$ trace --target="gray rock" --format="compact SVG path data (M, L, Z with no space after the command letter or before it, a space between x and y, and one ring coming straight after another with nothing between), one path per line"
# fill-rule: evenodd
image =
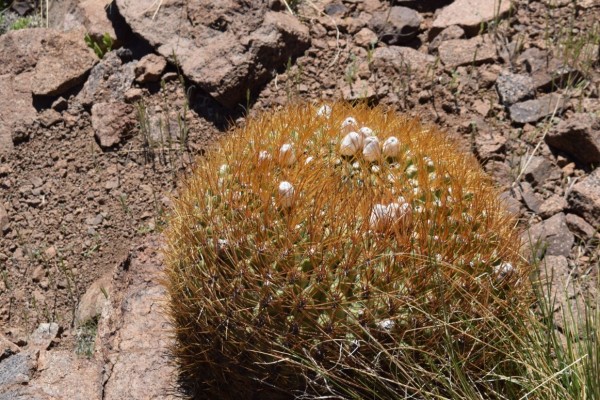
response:
M125 92L132 87L135 77L134 69L135 67L135 62L126 62L131 55L123 51L111 51L105 55L103 59L91 70L90 74L81 91L77 96L82 105L87 106L100 102L119 101L123 101Z
M489 131L487 132L479 132L475 137L475 141L477 157L484 162L494 159L501 159L501 153L505 150L505 146L507 141L504 136Z
M496 49L489 35L483 35L474 37L470 39L457 39L445 41L441 43L438 49L440 58L446 69L453 69L459 66L468 65L479 65L485 63L493 62L497 58Z
M568 119L562 121L546 135L546 143L553 147L568 153L572 155L583 163L588 164L600 165L600 118L597 117L590 113L575 113Z
M408 69L415 71L425 72L429 66L433 65L435 61L435 57L420 52L409 47L390 46L388 47L381 47L374 50L373 57L373 67L380 69L385 69L389 67L403 73Z
M499 75L496 81L496 87L501 101L504 105L508 106L522 100L530 97L534 94L533 87L533 81L529 75L521 74L515 74L505 71Z
M166 59L161 56L153 54L149 54L140 59L140 60L135 67L135 71L136 81L143 83L146 82L155 82L160 80L162 74L166 67L167 63Z
M392 45L400 45L408 42L417 35L422 19L418 12L407 7L395 6L388 10L381 12L375 12L369 24L370 28L377 33L380 41Z
M511 6L511 1L483 0L456 0L441 10L437 15L433 22L431 29L431 33L435 35L449 26L456 25L460 26L471 34L477 34L483 24L498 18L504 18L510 10Z
M556 110L556 115L561 114L565 103L562 96L555 94L549 94L538 99L530 100L514 104L509 107L510 118L515 122L520 124L536 122L543 118L553 114Z
M566 224L565 213L559 213L544 221L534 225L526 232L522 236L525 246L524 250L527 257L534 257L540 259L544 256L563 256L568 257L574 242L574 236L569 230Z
M541 199L536 195L532 188L530 184L526 182L521 182L519 186L520 190L518 191L521 196L522 200L526 207L535 213L539 213L540 207L542 203Z
M59 325L56 323L41 323L35 331L31 335L28 342L27 350L47 350L50 346L53 340L58 336L59 330Z
M596 229L582 218L574 214L566 214L566 222L569 229L579 237L585 240L587 240L593 237L598 233Z
M136 126L136 121L133 115L134 109L132 105L120 102L103 102L94 104L91 111L91 121L95 136L100 145L104 149L109 148L121 142L130 132Z
M247 90L253 90L268 80L273 70L287 62L290 57L298 56L308 48L310 41L309 30L289 13L268 11L266 2L249 2L200 0L190 4L183 0L175 0L158 5L154 0L116 0L116 5L130 27L152 45L160 55L169 59L174 56L184 75L225 106L232 107L245 98Z
M440 32L430 43L428 49L429 53L436 53L441 43L448 40L457 39L464 37L465 33L461 27L457 25L451 25Z
M550 176L552 171L552 164L547 158L540 156L533 156L529 161L529 158L523 161L528 161L523 172L524 178L534 186L539 186L543 184Z
M596 168L593 173L574 185L567 199L572 210L593 226L600 227L600 168Z
M21 352L5 359L0 362L0 396L11 386L25 384L29 382L35 367L35 363L29 353Z

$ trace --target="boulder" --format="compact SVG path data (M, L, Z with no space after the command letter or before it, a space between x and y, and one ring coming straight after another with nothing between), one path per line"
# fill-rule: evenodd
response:
M131 88L135 78L134 67L135 69L135 63L131 61L131 51L121 49L108 52L101 61L93 67L87 80L77 97L83 106L90 106L94 103L100 102L123 101L127 90Z
M239 2L231 0L215 2L208 0L202 0L189 4L183 0L176 0L158 3L152 0L115 0L121 14L134 32L142 37L161 55L180 65L183 74L226 107L232 107L244 100L247 90L254 90L269 79L273 70L285 64L290 57L300 56L310 45L309 29L288 13L268 10L265 2Z
M445 28L454 25L458 25L467 31L472 35L478 33L482 25L496 19L505 17L511 9L511 2L507 0L500 1L496 0L456 0L441 10L436 16L432 24L431 33L435 35Z
M537 99L516 103L509 107L510 118L515 122L521 124L530 123L534 123L546 117L554 114L558 115L561 114L564 106L564 97L555 93L543 96Z
M596 168L593 173L583 179L574 185L567 199L572 210L593 226L598 227L600 226L600 168Z
M407 43L415 37L419 30L422 19L419 13L407 7L395 6L388 10L380 12L375 12L369 24L370 28L376 33L382 42L392 45L399 45Z
M132 105L121 102L101 102L93 105L91 112L92 125L96 139L102 148L106 149L120 143L136 125L136 121L133 115L134 109Z
M468 65L477 65L492 62L497 58L496 49L491 37L487 35L483 35L468 39L455 39L442 42L438 48L440 58L446 69L453 69L459 66Z
M600 118L597 117L590 113L575 113L568 119L561 121L554 129L550 130L546 136L546 143L555 148L570 154L584 164L592 164L596 166L600 165Z

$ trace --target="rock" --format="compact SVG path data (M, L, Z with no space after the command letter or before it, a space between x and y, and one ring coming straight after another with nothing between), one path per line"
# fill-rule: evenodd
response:
M451 25L440 32L430 43L428 49L430 54L436 53L441 43L448 40L457 39L464 37L465 33L461 27L457 25Z
M597 117L590 113L575 113L568 119L561 121L555 128L550 130L545 139L547 144L555 148L570 154L585 164L600 165L600 118Z
M64 97L60 96L59 98L52 103L51 108L56 111L59 112L65 111L68 107L68 102Z
M31 278L33 282L39 282L44 278L46 277L46 271L42 265L40 265L36 267L32 273Z
M368 26L376 33L382 42L392 45L398 45L407 43L416 36L419 30L422 19L418 12L407 7L393 6L388 10L380 12L375 12Z
M530 97L534 95L533 86L533 81L529 75L521 74L514 74L508 71L505 71L499 75L496 81L496 87L501 101L506 107L517 102Z
M166 67L167 63L165 58L161 56L153 54L148 54L139 61L135 67L135 71L136 81L141 83L150 82L154 82L159 81L163 72Z
M367 28L363 28L354 35L354 40L357 45L368 49L373 47L378 42L378 38L376 34L371 30Z
M587 240L593 237L597 234L597 230L593 226L588 223L582 218L574 214L566 214L566 222L569 229L579 237L585 240Z
M445 41L441 43L438 49L440 58L446 69L453 69L459 66L468 65L477 65L492 62L497 58L496 50L491 38L488 34L474 37L470 39L457 39Z
M534 225L522 235L523 242L525 243L524 254L527 258L533 256L540 259L544 256L563 256L568 257L574 242L574 236L569 230L566 224L565 213L559 213L544 221Z
M484 163L489 160L495 159L497 160L502 158L501 153L505 150L505 146L507 141L504 136L495 133L487 132L480 132L475 136L475 140L477 156Z
M96 362L79 356L71 351L65 350L41 351L38 360L37 374L35 379L31 381L24 393L33 395L37 398L48 399L99 400L103 399L103 367Z
M596 168L593 173L574 185L567 199L572 210L593 226L600 227L600 168Z
M12 342L2 334L0 332L0 362L5 359L11 356L20 352L20 350L18 346Z
M372 85L367 81L359 79L350 85L344 81L342 84L342 98L347 101L365 100L370 101L376 98L376 92Z
M133 106L120 102L113 102L109 103L104 102L94 104L91 111L92 115L91 117L92 125L97 140L102 148L109 148L121 142L130 132L136 126L136 121L132 114L134 110Z
M525 179L529 182L534 186L539 186L543 184L550 176L552 171L552 164L547 158L540 156L534 156L530 159L528 158L523 161L528 162L524 167L525 168L523 172Z
M23 384L27 384L31 379L35 366L35 362L31 357L29 353L21 352L0 361L0 400L6 395L7 389L11 389L11 386L19 386ZM4 399L11 399L8 396Z
M50 108L41 112L38 116L38 120L42 126L47 128L57 124L62 121L62 117L60 113L51 108Z
M31 83L32 94L43 96L56 96L63 93L84 81L85 76L97 61L96 56L86 45L77 32L59 32L52 30L48 31L43 43L44 50L37 61ZM65 59L70 61L65 63Z
M160 399L173 400L178 398L171 389L176 384L177 374L172 361L168 356L168 351L172 338L164 334L171 329L162 308L166 293L164 287L158 283L162 272L162 257L158 253L160 245L155 237L149 245L133 257L128 268L129 279L122 289L122 299L114 303L111 313L100 320L98 327L99 340L107 357L111 361L104 386L104 400L137 399Z
M27 350L47 350L50 346L53 340L58 336L59 330L59 325L56 323L41 323L35 331L31 335L28 342Z
M333 17L336 16L341 17L345 15L348 11L347 7L344 4L340 3L330 3L325 6L324 10L325 14Z
M551 305L553 310L557 311L560 307L569 298L576 296L577 292L573 285L568 285L573 279L569 279L570 275L570 270L566 256L557 256L547 255L544 259L540 267L540 282L542 286L542 290L547 300Z
M373 57L373 63L374 67L384 69L388 67L391 67L397 71L404 72L408 69L412 71L418 71L423 72L427 71L427 67L433 65L435 61L435 57L420 52L409 47L391 46L387 47L381 47L374 50Z
M514 104L509 107L510 118L515 122L520 124L536 122L545 117L552 115L556 112L556 115L561 114L565 103L563 98L561 95L553 94L549 94L538 99L530 100Z
M455 0L452 4L448 5L439 12L433 22L430 33L435 35L444 29L453 25L457 25L461 27L471 35L477 34L481 28L481 25L496 19L504 18L511 8L511 1L484 0Z
M110 301L109 294L112 290L112 278L111 274L107 274L92 283L80 300L75 313L75 321L78 326L82 325L91 320L100 317L105 309L110 306Z
M15 77L9 74L0 75L0 107L0 155L12 151L14 147L13 139L13 135L18 127L31 124L36 117L37 113L36 109L32 105L33 102L29 82L31 78L31 72L26 72ZM0 35L0 54L3 50L2 47L3 38L10 34ZM0 55L0 71L3 57ZM16 54L15 57L20 57Z
M81 19L88 35L95 41L98 43L103 43L103 37L107 33L115 44L117 41L117 35L112 23L107 14L107 8L111 6L112 0L85 0L78 3L77 6L78 10L81 14Z
M9 226L9 217L7 212L5 208L1 202L0 203L0 235L7 231Z
M244 100L248 90L254 90L268 80L273 70L287 62L289 58L302 54L310 45L309 29L288 13L268 10L266 2L248 2L200 0L190 4L183 0L172 0L168 4L162 3L159 8L153 0L115 0L121 14L134 32L144 38L161 55L169 59L175 55L184 75L226 107L232 107Z
M107 53L101 61L91 70L90 74L81 91L77 97L83 106L88 106L100 102L119 101L123 101L125 92L130 89L135 77L134 69L135 63L129 61L131 53L121 49Z
M529 183L525 182L521 182L519 186L519 193L526 207L535 213L539 213L542 202L535 193L533 189Z
M568 204L564 197L556 195L553 195L547 199L540 205L539 210L539 215L545 219L564 211L568 206Z

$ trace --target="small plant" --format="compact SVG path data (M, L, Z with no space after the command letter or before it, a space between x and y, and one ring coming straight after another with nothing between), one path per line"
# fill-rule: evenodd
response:
M84 40L88 47L90 47L99 58L102 59L106 53L111 51L113 47L114 43L112 38L109 33L104 33L100 41L96 40L86 33Z
M77 331L76 336L76 348L75 350L77 354L90 358L93 356L94 350L95 339L97 334L98 326L98 317L95 317L88 320L81 324Z
M318 108L308 105L292 105L275 114L262 114L237 130L199 164L182 189L167 230L166 273L170 315L175 331L174 356L192 390L221 398L275 398L333 396L330 398L437 398L474 392L491 399L491 393L508 393L514 361L509 355L514 346L505 328L527 318L531 297L528 275L532 267L519 256L520 241L513 217L505 212L490 182L472 156L464 155L437 129L379 108L333 104Z
M10 27L10 30L16 30L25 29L31 27L33 23L33 21L32 17L20 17L22 18L18 18L15 22L14 21Z

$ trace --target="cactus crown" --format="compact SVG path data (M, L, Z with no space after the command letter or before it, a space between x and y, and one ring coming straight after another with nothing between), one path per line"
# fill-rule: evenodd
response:
M481 371L498 353L480 339L493 340L496 328L486 321L485 313L500 318L526 309L524 281L529 268L519 259L519 238L513 218L502 208L494 188L473 157L457 152L456 145L434 128L423 126L418 121L377 108L336 104L331 106L291 105L274 114L262 114L224 140L213 153L200 160L177 201L167 235L167 283L170 299L170 313L176 332L175 356L186 374L221 395L235 382L237 397L250 381L294 389L306 384L295 363L272 363L277 354L310 355L326 366L339 362L339 343L346 347L378 338L393 348L401 343L435 352L445 331L440 321L455 325L452 335L470 360L464 368ZM365 344L353 353L372 367L378 350Z

